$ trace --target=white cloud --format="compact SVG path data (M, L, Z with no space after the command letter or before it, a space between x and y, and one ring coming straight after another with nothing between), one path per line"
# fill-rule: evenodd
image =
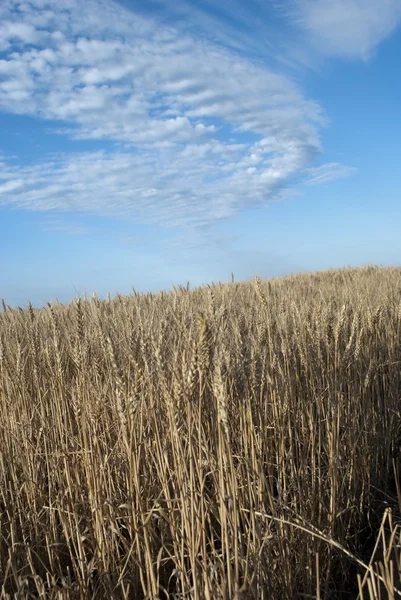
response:
M218 153L219 164L215 162L217 148L209 141L207 155L200 161L196 153L189 155L188 147L181 151L177 148L151 149L139 153L122 153L110 155L102 152L68 156L52 162L22 168L0 163L0 204L10 202L19 208L41 211L56 210L92 213L128 218L138 221L172 226L191 225L204 225L213 220L234 214L238 208L252 202L262 204L270 194L276 196L283 190L286 181L285 166L270 166L267 160L263 171L249 173L247 167L241 165L243 149L226 148Z
M316 48L328 55L358 59L367 59L382 40L390 34L399 24L401 20L401 0L292 0L289 9L287 3L283 5L297 24L307 32Z
M136 14L109 0L32 0L24 5L12 0L5 0L0 9L0 21L7 40L0 62L0 111L32 115L51 122L56 132L76 138L110 141L124 146L114 154L99 152L56 157L28 167L13 166L5 160L0 165L0 202L34 210L72 210L129 217L148 222L175 224L190 223L200 225L231 214L248 203L262 203L278 195L320 155L319 127L325 122L321 109L315 102L305 99L296 85L287 78L251 62L226 48L166 26L157 26L150 18Z
M330 181L350 175L355 172L354 168L342 165L333 161L332 163L328 163L315 167L305 169L304 173L306 177L305 183L312 185L330 182Z

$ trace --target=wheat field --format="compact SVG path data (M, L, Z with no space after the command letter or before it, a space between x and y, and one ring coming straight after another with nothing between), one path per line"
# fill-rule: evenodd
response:
M399 460L401 433L401 269L368 266L239 283L219 284L190 290L188 286L157 294L134 294L105 300L82 298L68 305L50 304L44 309L10 309L4 301L0 319L0 599L259 599L264 600L358 598L399 598L401 561Z

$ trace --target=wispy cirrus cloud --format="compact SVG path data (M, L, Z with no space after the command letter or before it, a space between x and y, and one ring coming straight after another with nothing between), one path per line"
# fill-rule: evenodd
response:
M159 24L148 16L130 11L111 0L87 0L82 4L75 0L35 0L22 4L14 0L5 0L0 7L0 111L30 115L47 121L62 136L99 141L99 152L43 157L35 165L21 166L5 159L0 164L0 202L31 210L81 211L173 225L204 225L211 221L228 216L250 203L263 203L282 194L294 180L307 176L306 170L321 154L319 130L325 120L319 104L304 97L299 87L286 77L250 61L229 48L170 26ZM117 146L114 152L102 151L103 141L112 142Z
M175 0L173 8L168 0L150 0L146 4L159 10L164 7L166 15L172 15L185 23L188 30L200 34L209 39L217 39L228 46L261 58L265 58L283 68L290 67L291 70L300 66L311 66L322 56L329 56L367 60L381 42L401 24L401 4L399 0L306 0L235 0L220 3L218 8L213 0Z
M313 185L330 182L340 178L348 176L355 172L355 169L335 162L327 163L314 167L307 168L304 172L306 176L305 184Z
M277 59L280 52L284 52L287 41L283 33L286 23L277 9L277 2L269 0L230 0L218 3L213 0L177 0L173 3L169 0L148 0L142 5L144 14L157 12L159 18L166 24L173 23L186 33L211 41L218 45L223 46L257 57L268 57L270 61Z
M308 43L316 50L330 56L355 59L368 59L382 40L394 31L401 22L401 2L396 0L292 0L288 3L284 2L281 6L285 14L292 19L297 26L307 34Z

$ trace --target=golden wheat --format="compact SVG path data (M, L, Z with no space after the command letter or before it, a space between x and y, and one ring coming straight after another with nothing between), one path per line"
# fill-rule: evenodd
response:
M3 301L0 325L0 598L108 599L112 598L267 599L366 597L383 599L399 597L401 564L399 515L401 500L399 477L401 428L401 268L362 267L240 283L234 282L190 290L188 284L170 293L121 295L102 301L95 295L66 305L50 304L44 309L13 310Z

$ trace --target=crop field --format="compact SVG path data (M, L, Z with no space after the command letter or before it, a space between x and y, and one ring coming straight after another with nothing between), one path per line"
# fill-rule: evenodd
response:
M239 283L217 284L191 290L188 286L161 293L76 300L69 305L49 304L46 308L10 309L4 301L0 317L0 599L21 599L254 599L269 600L360 598L371 599L401 598L400 471L401 419L401 269L368 266Z

